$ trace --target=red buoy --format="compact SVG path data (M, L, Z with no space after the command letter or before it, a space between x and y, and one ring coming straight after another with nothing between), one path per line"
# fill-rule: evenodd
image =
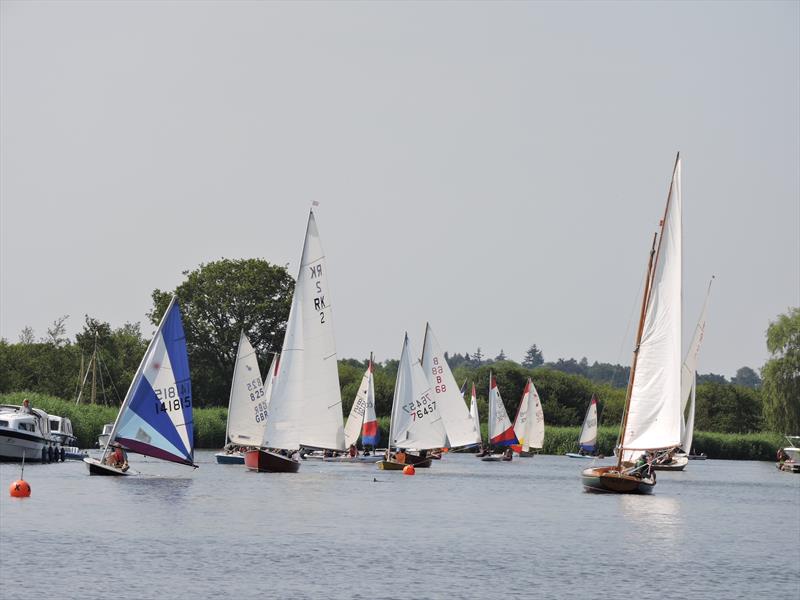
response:
M12 497L22 498L29 497L31 493L31 489L29 484L24 480L20 479L11 483L9 490Z
M406 475L414 475L415 473L415 469L413 465L406 465L403 469L403 474Z

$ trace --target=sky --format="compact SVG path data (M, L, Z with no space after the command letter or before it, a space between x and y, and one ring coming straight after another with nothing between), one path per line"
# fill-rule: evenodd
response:
M663 211L676 151L683 165L684 349L695 326L710 277L715 276L698 371L733 376L742 365L759 369L768 357L764 334L771 320L800 304L800 2L303 2L2 2L0 6L0 336L14 343L27 325L41 338L55 319L68 314L67 334L80 332L86 314L117 326L137 320L148 337L154 329L147 320L153 289L172 290L183 281L182 272L220 258L262 258L296 272L312 200L327 261L338 356L399 358L405 330L419 352L428 320L445 350L521 359L534 343L549 361L566 358L629 364L649 245Z

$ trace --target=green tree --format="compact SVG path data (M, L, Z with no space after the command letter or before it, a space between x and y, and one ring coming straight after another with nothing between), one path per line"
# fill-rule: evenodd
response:
M771 356L762 369L764 408L764 415L770 428L778 432L788 434L800 434L800 308L791 308L787 314L780 315L775 322L771 322L767 330L767 347Z
M531 369L535 368L544 364L544 360L542 351L538 348L536 344L533 344L528 350L523 360L522 365L527 368Z
M761 380L757 373L752 368L744 366L738 369L735 376L731 379L731 383L735 385L739 385L752 388L759 388L761 385Z
M259 356L262 374L269 368L269 353L280 352L295 282L284 267L273 265L262 259L221 259L182 273L186 278L172 293L155 289L152 295L154 307L148 316L155 325L159 322L173 294L177 295L181 308L191 371L193 395L197 405L224 405L227 401L240 333L243 329Z

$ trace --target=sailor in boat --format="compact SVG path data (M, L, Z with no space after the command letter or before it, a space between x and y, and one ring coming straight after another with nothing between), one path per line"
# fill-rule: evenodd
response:
M505 449L503 456L503 459L507 461L511 461L513 457L513 451L511 447L510 446Z
M28 414L32 414L32 408L31 410L29 399L25 398L21 407L19 410L24 413Z
M351 444L348 451L348 454L350 458L354 458L358 456L358 452L357 448L355 444Z
M405 464L406 460L406 454L404 450L402 449L398 449L398 450L394 457L395 462L403 464Z
M113 443L114 450L106 455L105 464L125 472L129 469L126 452L125 452L119 443Z

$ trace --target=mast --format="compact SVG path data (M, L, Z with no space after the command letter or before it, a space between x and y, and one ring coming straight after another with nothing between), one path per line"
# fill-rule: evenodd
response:
M91 404L96 404L96 381L97 359L97 339L98 335L96 331L95 336L94 345L94 349L91 362L92 376Z
M625 432L627 424L629 408L640 344L643 332L645 316L649 298L650 287L652 282L651 278L654 262L657 233L654 233L653 241L649 255L647 272L638 328L629 380L627 389L620 434L620 438L618 448L618 454L617 469L621 468Z

